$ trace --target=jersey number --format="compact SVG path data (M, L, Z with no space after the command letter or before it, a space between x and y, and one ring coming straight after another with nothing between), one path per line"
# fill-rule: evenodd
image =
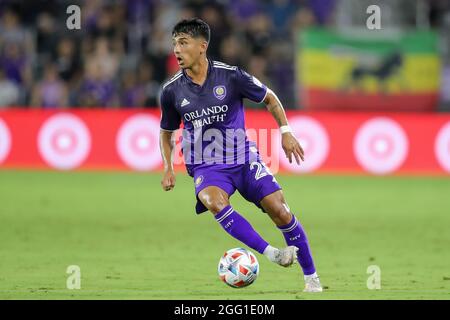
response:
M263 177L268 175L267 168L267 167L259 162L255 161L250 164L250 169L253 170L256 165L257 168L255 176L255 180L258 180ZM267 171L262 172L263 167L263 165L266 170Z

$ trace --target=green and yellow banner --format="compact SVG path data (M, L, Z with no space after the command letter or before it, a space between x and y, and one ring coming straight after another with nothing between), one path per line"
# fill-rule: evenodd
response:
M429 31L417 31L381 38L378 34L367 32L363 34L345 35L328 29L318 28L312 28L299 33L297 56L297 77L302 89L302 104L309 109L344 109L379 110L400 110L423 111L435 109L438 99L440 80L440 61L437 48L438 44L436 33Z

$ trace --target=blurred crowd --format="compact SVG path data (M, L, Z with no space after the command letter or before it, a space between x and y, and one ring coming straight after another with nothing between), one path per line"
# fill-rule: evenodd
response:
M44 1L0 1L0 104L4 106L16 105L47 108L62 107L157 107L158 92L162 83L179 69L172 54L171 29L179 19L197 16L210 23L212 31L209 53L210 58L243 67L279 92L287 107L295 105L293 30L316 23L325 23L331 10L332 0L310 2L295 0L261 1L252 0L226 1L104 0L75 1L48 0ZM81 9L81 30L67 30L66 25L66 7L77 3Z
M154 107L158 105L158 96L161 84L179 69L172 53L171 29L179 19L197 16L208 22L212 30L209 52L210 58L242 67L278 92L286 108L297 107L295 89L295 54L296 36L301 29L313 25L328 25L333 18L333 9L337 0L228 0L208 1L202 0L182 1L160 0L56 0L14 1L0 0L0 106L23 106L31 108L94 107ZM81 7L81 30L68 30L66 26L66 7L75 3Z

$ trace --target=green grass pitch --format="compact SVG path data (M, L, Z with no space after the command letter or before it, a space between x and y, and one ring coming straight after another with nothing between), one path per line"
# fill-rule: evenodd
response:
M160 187L160 173L9 171L2 170L0 174L0 299L387 299L450 299L450 179L446 177L405 177L335 176L315 175L295 176L279 175L277 179L283 187L287 201L306 229L321 280L326 289L323 294L304 294L299 265L286 269L270 263L262 255L257 255L261 268L260 276L252 286L241 289L229 288L218 279L217 264L224 250L242 245L224 232L208 213L197 216L194 211L194 187L190 177L178 173L176 188L170 192L163 192ZM265 239L275 246L284 246L283 237L266 215L236 194L231 199L233 206L250 221ZM81 290L66 289L68 265L78 265L81 270ZM372 264L381 268L381 290L367 289L367 269Z

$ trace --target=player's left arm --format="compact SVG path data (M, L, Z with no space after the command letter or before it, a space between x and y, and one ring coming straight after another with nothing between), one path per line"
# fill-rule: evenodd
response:
M282 147L290 163L292 163L292 156L294 156L296 160L297 164L300 164L300 159L304 162L304 151L300 144L296 138L292 133L290 128L288 124L287 118L282 104L277 96L271 89L267 88L267 93L263 101L267 108L274 118L282 131Z

